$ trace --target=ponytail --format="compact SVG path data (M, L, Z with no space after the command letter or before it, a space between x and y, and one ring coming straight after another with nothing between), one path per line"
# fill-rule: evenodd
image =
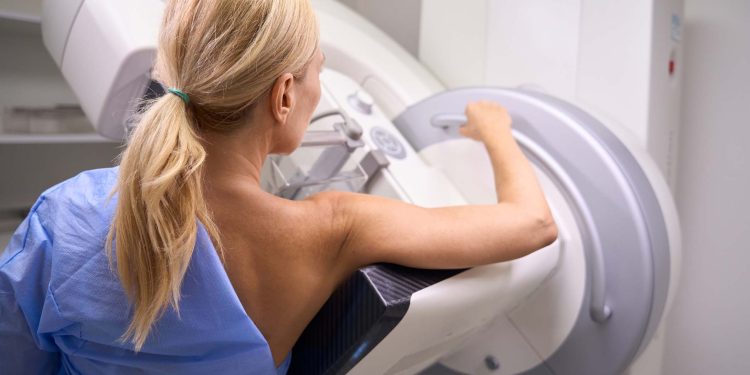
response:
M107 238L107 251L111 255L114 241L118 273L124 289L134 306L132 320L122 338L133 343L137 352L141 349L154 323L170 305L179 313L179 305L181 284L194 250L199 220L204 225L215 243L219 243L218 231L211 218L203 197L202 184L203 165L206 157L206 153L188 117L186 104L176 95L166 95L153 103L143 114L121 159L117 186L118 198L115 216Z

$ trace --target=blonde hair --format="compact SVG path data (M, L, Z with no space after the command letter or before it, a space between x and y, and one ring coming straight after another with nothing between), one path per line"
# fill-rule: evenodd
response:
M116 253L117 270L124 289L133 304L132 319L122 339L133 344L136 351L141 350L154 324L170 306L178 313L181 285L194 250L199 222L205 227L218 251L222 251L219 232L204 201L202 179L206 153L200 140L201 131L230 131L245 124L254 105L266 95L279 76L288 72L301 77L318 47L318 24L309 0L170 0L166 6L160 34L155 73L165 86L178 88L189 95L189 104L176 95L168 94L150 103L140 119L121 158L117 187L118 199L115 216L107 238L107 254Z

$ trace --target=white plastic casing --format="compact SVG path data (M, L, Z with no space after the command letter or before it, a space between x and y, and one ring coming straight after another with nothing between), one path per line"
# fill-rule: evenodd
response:
M81 6L85 0L46 0L43 2L42 15L43 23L42 21L43 39L44 43L57 65L61 66L66 43L68 39L70 30Z
M137 105L150 81L150 71L155 60L158 31L164 7L163 2L152 0L131 0L127 1L93 0L76 1L70 0L46 0L43 5L43 36L46 44L66 79L78 98L84 111L99 133L109 138L120 139L124 138L125 124Z
M411 55L383 32L361 16L337 1L329 0L312 0L319 18L321 33L321 47L327 58L326 65L343 73L354 80L372 95L378 105L389 118L393 118L404 111L406 107L444 90L444 86Z

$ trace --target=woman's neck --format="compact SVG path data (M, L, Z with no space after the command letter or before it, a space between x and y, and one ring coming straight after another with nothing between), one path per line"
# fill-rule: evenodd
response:
M260 177L263 164L271 148L271 140L268 133L256 130L250 125L228 133L208 132L202 135L203 145L207 153L204 171L207 181L220 182L236 182L240 180L244 183L250 183L260 187Z

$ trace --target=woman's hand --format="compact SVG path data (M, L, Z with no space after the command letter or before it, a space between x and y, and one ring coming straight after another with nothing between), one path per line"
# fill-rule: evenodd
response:
M478 101L480 102L469 103L466 108L465 112L468 122L458 130L461 134L467 137L484 143L488 140L497 138L499 136L510 134L512 120L506 109L498 104L490 101Z

